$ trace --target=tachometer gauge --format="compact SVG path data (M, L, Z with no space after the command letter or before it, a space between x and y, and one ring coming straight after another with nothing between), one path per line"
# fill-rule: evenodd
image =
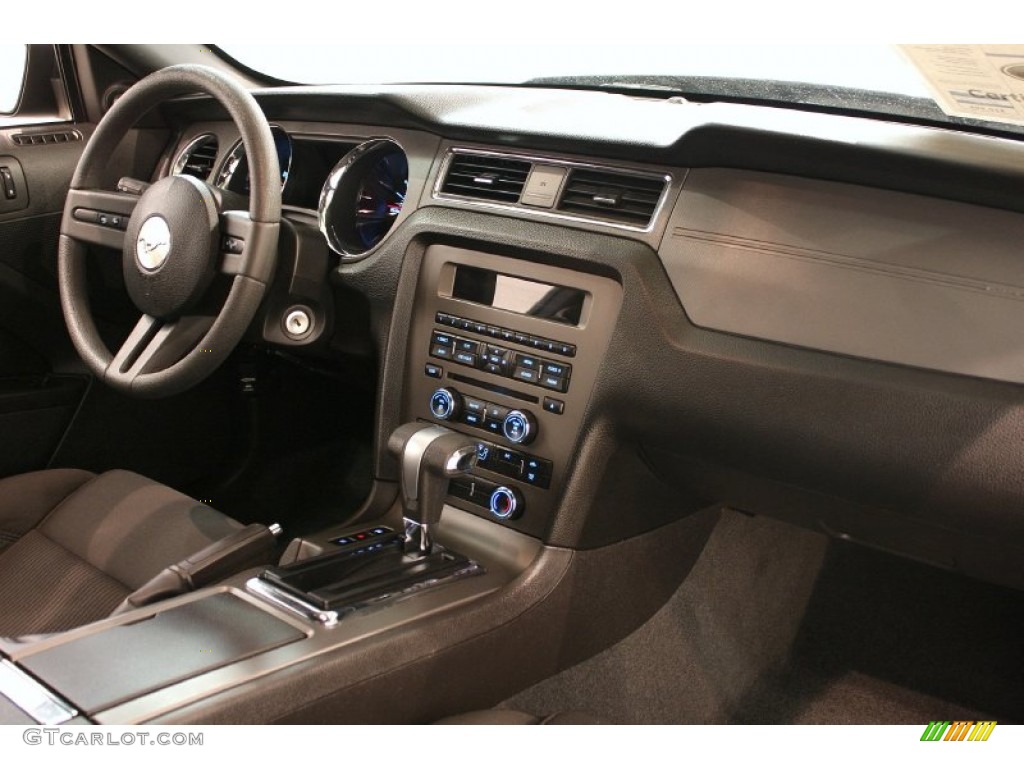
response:
M392 140L378 139L365 142L348 153L331 172L321 193L319 209L320 228L332 249L343 256L352 257L363 255L381 242L391 230L403 207L408 185L408 160L404 151Z

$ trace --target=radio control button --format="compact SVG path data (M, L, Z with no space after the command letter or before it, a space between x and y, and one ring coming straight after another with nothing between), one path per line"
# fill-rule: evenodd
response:
M452 349L451 347L439 344L435 344L431 346L430 353L431 356L443 359L451 359L453 355Z
M547 412L560 415L564 413L564 401L555 398L545 397L543 401L543 409Z
M432 394L429 406L431 413L437 418L443 420L453 420L458 418L462 403L462 397L456 390L449 388L439 388Z
M516 366L527 368L538 370L541 364L541 359L533 355L521 354L523 353L516 353Z
M565 379L557 376L543 375L540 379L541 386L561 392L565 392L567 389L567 383Z
M454 336L444 331L434 330L432 334L431 341L432 344L437 344L450 347L454 345L456 340Z
M523 367L517 367L514 372L512 378L522 381L532 383L537 383L539 379L539 375L537 370Z
M543 373L563 378L567 377L571 370L571 366L567 364L563 364L548 360L544 362L542 369Z
M536 437L537 427L536 420L528 411L512 410L507 415L503 423L503 435L511 442L517 444L529 444Z

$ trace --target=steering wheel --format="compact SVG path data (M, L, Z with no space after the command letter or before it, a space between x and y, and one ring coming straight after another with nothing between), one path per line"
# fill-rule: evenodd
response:
M217 368L236 346L251 323L275 271L281 204L281 182L277 153L269 125L253 97L236 82L213 68L182 64L157 71L130 88L103 117L84 150L73 177L63 213L58 258L59 286L63 313L73 344L92 373L115 389L138 397L160 397L176 394L200 382ZM192 176L170 176L151 184L141 195L101 190L105 164L129 129L148 111L169 98L198 92L214 97L227 110L241 134L248 160L251 184L248 210L223 210L220 193ZM116 353L111 353L99 335L90 310L86 278L87 244L120 249L126 290L142 316ZM199 313L198 306L218 272L232 276L230 291L216 317Z

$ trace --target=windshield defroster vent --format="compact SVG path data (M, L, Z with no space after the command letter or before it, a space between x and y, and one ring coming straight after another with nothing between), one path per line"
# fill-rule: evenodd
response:
M581 168L572 168L556 210L568 213L645 228L649 225L664 192L665 179Z
M518 203L533 163L514 159L480 154L457 153L452 156L441 190L442 194L452 195L514 204Z

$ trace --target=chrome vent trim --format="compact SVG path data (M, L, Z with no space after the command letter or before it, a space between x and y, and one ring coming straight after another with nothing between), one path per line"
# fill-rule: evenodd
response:
M518 203L532 167L532 163L510 157L465 152L455 155L447 167L441 189L442 193L460 197L510 203Z
M216 163L219 151L219 139L213 134L207 133L192 139L177 156L172 166L171 175L189 175L204 181L209 181Z
M452 147L447 150L435 180L432 193L433 199L454 202L470 206L497 210L512 211L533 217L581 223L640 233L652 232L664 208L672 187L673 175L665 173L561 159L548 156L539 156L460 147ZM586 169L600 173L617 174L638 179L651 180L663 186L652 214L646 224L624 222L608 218L560 210L562 199L561 193L554 208L549 209L523 205L517 202L506 202L484 199L446 191L445 186L452 164L467 155L493 159L505 159L535 165L565 167L570 175L574 169Z
M570 170L556 210L569 212L576 215L644 227L649 226L665 189L665 180L616 171L576 168Z

